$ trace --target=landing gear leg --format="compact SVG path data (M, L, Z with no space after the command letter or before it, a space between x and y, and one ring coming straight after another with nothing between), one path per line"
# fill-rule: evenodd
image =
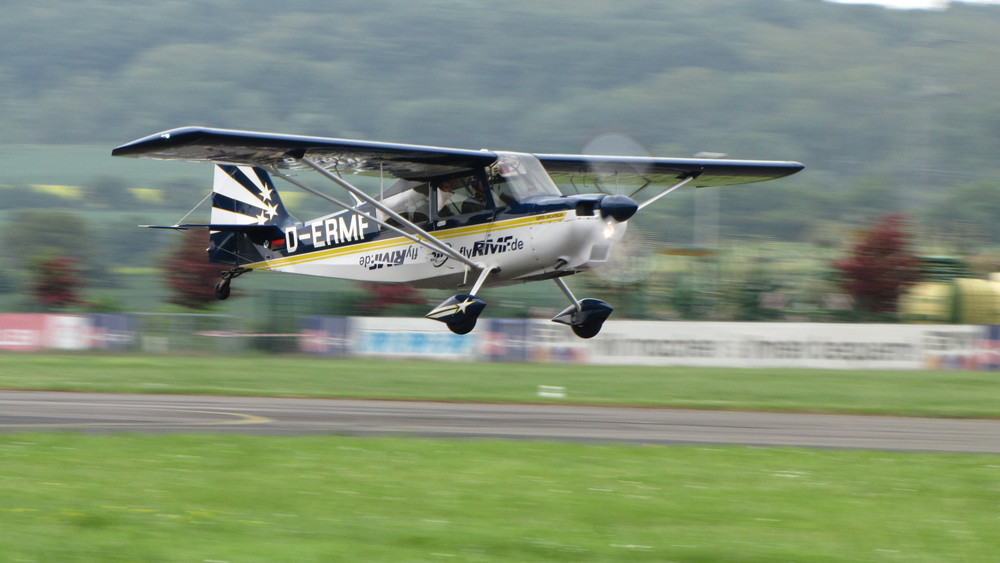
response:
M231 280L251 270L247 268L237 267L230 270L222 272L220 281L215 284L215 294L218 300L225 300L230 296L231 290Z
M573 304L554 317L553 322L569 325L578 337L588 339L598 335L605 321L610 315L613 309L610 305L603 301L595 299L589 299L577 300L561 278L554 278L556 283Z

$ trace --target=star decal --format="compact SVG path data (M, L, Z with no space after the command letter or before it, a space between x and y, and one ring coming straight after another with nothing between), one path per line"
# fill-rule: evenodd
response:
M265 214L265 211L261 211L256 217L257 223L259 225L263 225L267 222L268 218Z
M443 304L426 315L426 317L439 320L461 315L468 314L468 308L477 302L474 297L467 297L463 302L457 302L447 305Z
M271 195L273 191L269 187L265 185L261 190L261 194L263 201L271 202Z
M469 306L475 302L471 299L467 298L466 300L462 302L455 305L456 309L457 309L455 314L464 314Z
M273 218L277 213L277 209L276 205L268 205L266 210L262 211L262 214L265 213L267 214L269 218Z

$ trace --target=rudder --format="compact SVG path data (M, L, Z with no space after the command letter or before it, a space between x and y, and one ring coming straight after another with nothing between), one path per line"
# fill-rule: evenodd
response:
M268 173L263 169L258 167L227 165L215 165L215 174L213 188L211 224L274 224L281 226L296 221L286 210Z
M215 164L211 216L210 221L212 225L250 225L273 226L278 231L298 221L286 209L269 175L264 169L258 167ZM212 230L210 237L209 257L212 262L240 264L241 258L245 261L253 261L257 258L254 246L244 231L228 230Z

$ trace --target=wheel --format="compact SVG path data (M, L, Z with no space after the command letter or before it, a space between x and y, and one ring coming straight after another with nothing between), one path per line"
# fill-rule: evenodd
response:
M461 322L447 323L447 326L453 333L461 335L467 334L475 328L477 320L476 316Z
M215 286L215 294L218 300L226 300L230 295L231 290L229 280L224 279L219 281Z
M598 334L603 326L603 322L598 323L590 323L583 325L572 325L571 327L573 331L578 337L586 339L592 338Z
M552 321L570 326L578 337L586 339L592 338L600 332L606 319L610 316L613 310L611 306L604 302L596 299L582 299L579 303L570 306L554 317Z

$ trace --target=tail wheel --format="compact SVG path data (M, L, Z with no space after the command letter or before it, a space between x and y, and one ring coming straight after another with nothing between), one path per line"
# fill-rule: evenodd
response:
M215 294L217 299L221 300L225 300L229 297L231 292L230 281L229 279L223 279L215 284Z
M232 269L222 272L221 275L222 279L216 283L214 288L217 299L222 300L229 298L231 290L230 286L231 280L253 270L237 266Z

